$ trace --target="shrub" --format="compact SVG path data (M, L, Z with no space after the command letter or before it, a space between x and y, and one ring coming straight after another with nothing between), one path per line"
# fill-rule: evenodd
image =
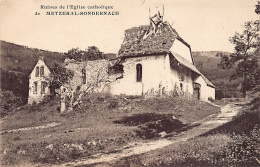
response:
M215 100L211 97L209 97L208 100L209 101L213 103Z
M240 135L234 134L232 136L233 141L229 143L229 144L226 149L223 153L223 157L228 163L229 164L237 166L238 165L246 165L253 166L260 165L259 161L260 155L260 131L257 125L257 123L249 135L244 134Z
M1 91L0 97L1 105L1 117L2 117L8 114L8 112L13 110L15 108L21 105L22 105L22 101L21 97L18 97L14 95L12 91L7 91L7 90L5 91Z

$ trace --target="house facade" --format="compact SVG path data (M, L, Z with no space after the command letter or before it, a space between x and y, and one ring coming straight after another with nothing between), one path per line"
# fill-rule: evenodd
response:
M115 95L125 94L126 95L135 95L148 97L165 95L172 96L176 95L180 96L184 96L187 98L195 98L201 100L206 101L210 98L215 99L215 87L194 65L193 57L192 57L190 45L180 37L176 30L172 28L170 24L162 21L162 17L159 13L150 18L150 25L146 25L132 28L125 31L125 37L118 54L117 61L114 66L121 66L122 70L118 73L121 73L121 77L114 82L112 84L110 92Z
M42 58L40 58L36 64L34 68L29 76L29 91L28 100L28 104L31 104L40 102L46 96L50 94L49 83L47 78L50 74L50 70L49 69Z

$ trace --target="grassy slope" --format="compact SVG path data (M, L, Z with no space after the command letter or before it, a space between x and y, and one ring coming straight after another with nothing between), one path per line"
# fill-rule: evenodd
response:
M234 133L238 134L242 134L244 133L248 135L251 132L255 125L257 125L258 129L260 129L260 97L257 98L253 100L253 101L245 106L243 106L247 108L245 110L235 117L234 116L233 120L217 128L212 130L205 134L204 135L206 136L219 133L226 134L230 134Z
M246 108L242 113L235 117L232 121L225 124L217 128L212 130L205 134L199 137L189 140L185 142L176 143L161 149L156 150L145 154L132 156L108 163L104 164L104 167L110 167L130 166L141 167L145 166L147 167L162 166L166 167L177 166L184 166L182 167L191 166L246 166L259 166L255 160L251 161L249 160L245 162L230 164L226 161L226 157L227 149L233 143L240 143L237 141L238 135L232 136L231 134L235 133L240 135L244 133L248 136L252 131L256 124L259 131L260 127L259 123L260 121L260 110L259 106L260 102L258 98L251 102L251 106ZM260 148L260 143L258 143L258 147ZM225 157L224 161L223 161L222 157ZM248 155L248 160L250 157ZM99 166L95 164L94 166Z
M215 166L211 164L217 161L212 154L221 153L223 147L227 146L227 143L233 141L230 137L226 135L214 135L212 136L202 137L193 139L186 142L179 142L151 152L139 155L135 155L130 157L124 158L117 161L112 162L100 165L98 164L90 165L93 167L120 167L124 166L133 167L175 167L184 167L191 166L200 167L204 167ZM218 146L216 149L216 145ZM81 167L85 167L84 165ZM217 166L219 165L214 165Z
M6 164L19 163L23 161L52 162L66 161L83 156L87 156L101 152L108 152L123 145L125 145L129 142L143 140L142 138L138 137L134 131L138 129L138 126L129 126L122 124L117 124L114 122L137 114L154 113L164 115L173 115L179 119L183 123L188 124L194 121L199 120L211 114L219 112L219 108L210 105L206 103L196 101L173 98L169 99L130 99L120 98L116 99L112 98L92 97L91 98L85 97L82 108L69 113L61 114L57 112L58 100L43 104L34 106L25 106L14 112L13 115L7 116L2 124L2 130L8 130L33 126L45 125L53 122L62 123L58 126L44 129L32 130L16 133L6 133L2 134L2 149L7 150L4 159ZM48 150L48 146L53 148Z

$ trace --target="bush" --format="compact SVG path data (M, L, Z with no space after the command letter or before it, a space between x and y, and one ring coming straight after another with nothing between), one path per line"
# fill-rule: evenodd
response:
M234 134L232 136L233 141L229 143L229 144L226 149L223 153L223 158L226 159L227 163L231 165L240 166L246 165L247 166L255 166L260 165L259 161L260 159L260 131L257 125L257 123L249 135L244 134L240 135Z
M209 97L208 100L209 101L213 103L215 100L211 97Z
M1 101L1 117L2 117L8 114L8 112L12 111L15 108L21 105L22 105L23 101L22 103L22 98L20 97L15 96L12 91L4 90L6 91L1 91L0 99Z

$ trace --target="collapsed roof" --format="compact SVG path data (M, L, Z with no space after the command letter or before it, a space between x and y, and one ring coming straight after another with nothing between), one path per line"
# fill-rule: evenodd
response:
M151 23L151 25L143 25L138 27L134 27L129 29L125 31L125 37L118 54L120 57L131 56L150 54L157 53L169 52L169 51L173 44L176 38L177 38L181 39L177 32L166 22L162 22L162 23L158 25L158 29L156 31Z

